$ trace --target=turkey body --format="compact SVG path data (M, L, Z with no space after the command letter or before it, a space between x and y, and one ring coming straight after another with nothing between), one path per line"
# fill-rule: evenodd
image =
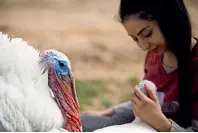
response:
M146 123L138 118L137 118L131 123L124 124L120 125L117 125L111 126L96 130L93 132L157 132L156 130Z
M15 38L11 39L8 36L1 33L0 36L0 72L0 131L24 132L39 131L66 131L62 128L65 122L66 122L59 108L53 98L53 96L48 85L48 72L43 73L43 70L38 66L39 58L39 52L30 46L26 42L19 38Z

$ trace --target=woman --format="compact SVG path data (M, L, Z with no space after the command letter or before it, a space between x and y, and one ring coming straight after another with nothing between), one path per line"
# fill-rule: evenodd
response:
M138 46L144 51L148 51L145 62L145 73L144 78L155 83L158 89L158 94L164 94L159 100L149 86L146 86L148 95L148 97L141 92L137 86L132 94L132 99L131 101L133 113L145 121L158 131L198 131L198 58L198 44L197 39L192 36L191 25L186 8L184 4L183 0L121 0L119 13L121 21L129 36L136 41ZM112 113L112 109L104 113L103 115ZM163 101L162 108L160 108L159 101Z

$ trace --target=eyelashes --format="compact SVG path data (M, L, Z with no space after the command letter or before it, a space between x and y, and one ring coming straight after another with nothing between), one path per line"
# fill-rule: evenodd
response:
M153 35L153 31L151 30L150 32L145 35L142 34L141 36L144 38L148 38L152 36ZM138 38L137 37L129 36L136 42L138 42Z
M152 31L151 31L145 36L143 36L147 38L152 36Z

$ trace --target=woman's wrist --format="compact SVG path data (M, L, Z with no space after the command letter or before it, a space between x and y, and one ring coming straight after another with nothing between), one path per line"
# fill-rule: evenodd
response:
M157 126L154 126L156 129L157 130L160 132L169 132L171 128L171 124L170 120L166 118L163 114L161 114L158 119L156 125Z

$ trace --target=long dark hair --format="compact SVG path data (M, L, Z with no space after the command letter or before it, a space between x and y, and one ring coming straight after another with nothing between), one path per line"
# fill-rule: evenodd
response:
M192 36L191 25L188 13L183 0L121 0L120 7L119 15L122 22L128 17L135 14L139 16L140 19L145 19L149 20L152 19L156 20L168 44L168 49L172 51L175 55L177 59L178 63L178 72L179 92L179 100L180 108L178 113L179 117L175 120L180 126L184 127L188 127L191 125L192 115L192 73L190 72L191 56L191 42Z

